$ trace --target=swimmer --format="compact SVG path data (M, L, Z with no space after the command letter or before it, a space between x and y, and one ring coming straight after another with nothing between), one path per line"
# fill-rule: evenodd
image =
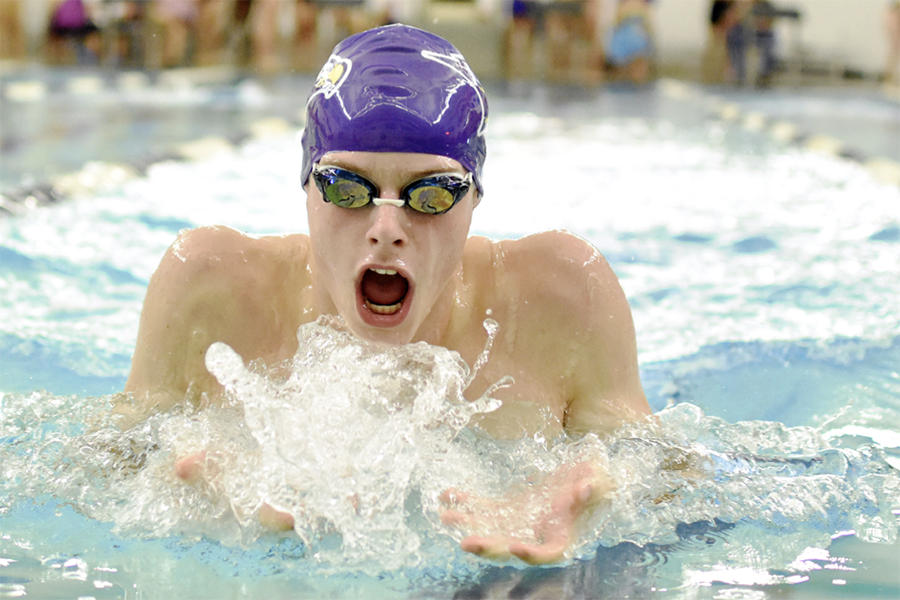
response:
M489 359L465 394L471 401L480 397L492 383L510 375L515 383L492 394L504 403L476 424L494 437L509 438L542 432L547 438L591 432L602 435L651 414L639 379L634 323L619 281L599 251L580 238L561 231L544 232L516 240L495 241L468 235L472 216L482 198L487 102L481 85L459 52L442 38L408 26L392 25L360 33L339 43L320 74L309 99L300 173L306 194L309 234L252 237L224 227L203 227L182 233L169 249L149 282L126 391L140 410L165 410L179 403L221 402L224 389L206 369L204 356L211 343L224 341L248 363L260 359L271 366L295 355L298 328L324 315L340 315L350 332L361 339L399 345L421 341L456 351L472 366L488 340L483 323L488 316L500 325ZM515 556L533 564L562 560L578 537L578 521L603 502L612 487L603 465L573 464L541 482L550 491L534 544L514 538L497 515L520 511L498 510L500 504L513 507L527 498L479 499L463 490L446 492L442 520L470 533L461 543L463 550L498 560ZM186 483L202 478L202 455L179 459L175 471ZM292 517L265 506L259 519L275 528L291 528ZM554 193L567 193L566 178L550 171L529 177L552 182ZM553 197L546 197L547 210L553 210Z

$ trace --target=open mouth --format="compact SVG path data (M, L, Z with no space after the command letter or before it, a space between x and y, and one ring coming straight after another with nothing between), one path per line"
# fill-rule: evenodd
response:
M409 284L407 279L394 270L388 269L368 269L364 274L360 284L360 288L364 302L367 308L375 314L388 316L396 314L400 311L409 290Z

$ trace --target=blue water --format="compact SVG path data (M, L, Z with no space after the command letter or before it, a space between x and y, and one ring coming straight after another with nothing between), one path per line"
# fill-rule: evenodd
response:
M455 551L454 533L433 524L431 489L456 473L432 471L421 449L402 448L412 480L400 504L418 550L341 560L341 539L327 533L305 540L263 534L230 513L250 483L249 466L230 465L225 504L169 480L172 451L192 435L252 447L251 428L233 413L161 415L144 427L122 433L107 422L108 403L125 382L145 284L179 229L216 222L255 233L305 230L305 211L297 173L299 131L255 141L199 162L154 164L140 177L0 222L0 396L3 485L0 494L0 592L31 597L499 597L822 598L897 598L897 498L900 493L900 260L897 211L900 189L877 182L858 165L791 146L710 118L697 98L673 97L659 89L561 101L550 91L497 99L491 121L485 199L476 211L473 233L512 238L548 228L565 228L593 242L614 266L633 307L645 390L662 423L661 430L620 432L613 440L586 448L607 458L623 489L606 520L594 523L575 560L555 568L492 564ZM545 458L566 452L552 442L499 446L462 434L447 449L475 470L506 455ZM698 458L699 481L666 469L678 452ZM334 526L345 535L367 525L334 515ZM375 543L398 544L391 533L373 532Z

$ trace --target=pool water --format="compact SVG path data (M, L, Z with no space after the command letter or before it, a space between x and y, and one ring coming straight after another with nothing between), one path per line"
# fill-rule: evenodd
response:
M0 469L0 594L31 597L423 597L896 598L900 583L896 562L900 479L900 188L878 182L859 165L783 143L710 117L703 93L683 94L664 86L562 97L553 89L493 97L484 200L475 212L473 233L501 239L559 227L588 239L603 252L619 276L634 312L644 386L660 425L627 428L609 439L492 441L463 426L469 412L492 410L490 397L470 406L458 401L471 369L440 349L412 345L386 354L349 338L325 322L302 329L299 356L273 374L235 362L225 346L208 358L212 371L235 388L233 407L163 414L125 432L116 428L108 407L127 376L144 289L160 257L180 229L216 223L258 234L305 229L304 195L297 178L299 130L256 140L198 162L155 162L142 176L0 221ZM459 534L436 521L437 495L451 485L497 495L506 483L540 475L577 456L606 461L620 488L608 508L592 520L568 564L544 568L492 564L456 550ZM174 457L203 446L219 448L219 474L208 489L181 486L170 472ZM295 513L298 535L276 536L262 532L252 513L260 494ZM312 450L341 435L342 445L314 458Z

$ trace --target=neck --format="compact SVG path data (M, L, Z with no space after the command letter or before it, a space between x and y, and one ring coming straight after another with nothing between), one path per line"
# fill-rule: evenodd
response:
M314 257L312 252L310 252L307 264L307 268L310 278L311 286L311 301L308 306L304 307L304 310L311 310L313 320L323 315L338 315L338 311L325 288L318 280Z
M423 341L429 344L448 347L448 340L451 336L452 323L455 321L454 316L458 310L464 303L461 298L463 275L463 268L461 264L435 302L427 318L417 332L413 341Z

